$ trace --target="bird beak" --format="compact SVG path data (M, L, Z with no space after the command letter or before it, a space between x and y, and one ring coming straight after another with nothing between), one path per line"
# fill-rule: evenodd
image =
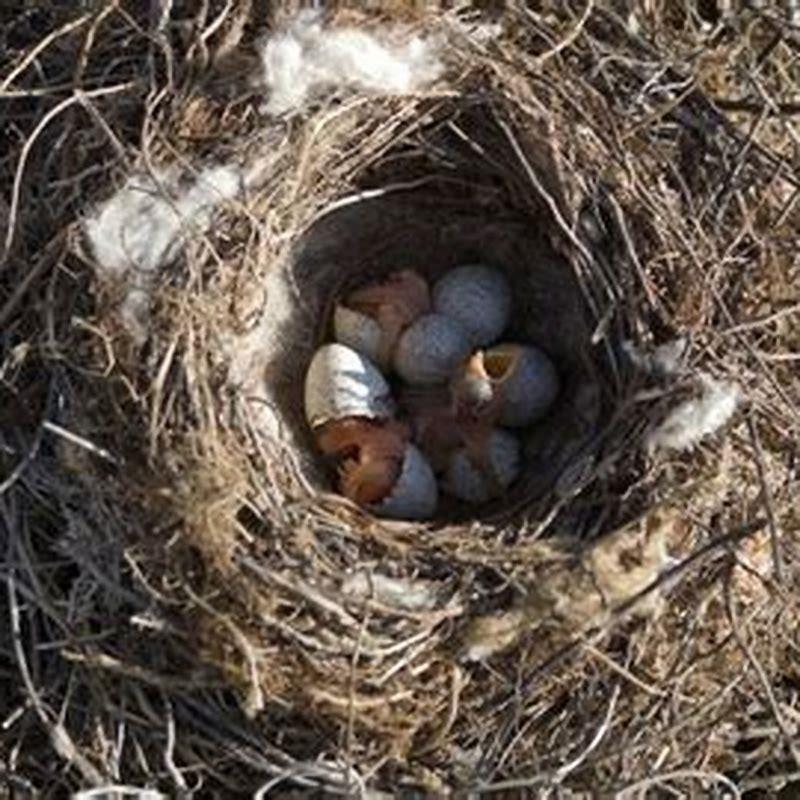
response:
M483 351L477 351L466 362L460 372L451 383L452 411L458 417L467 416L482 415L490 410L494 396L494 392L491 379L485 368Z
M499 384L506 380L513 373L520 356L519 349L514 346L503 346L501 345L486 353L483 359L484 374L495 384Z

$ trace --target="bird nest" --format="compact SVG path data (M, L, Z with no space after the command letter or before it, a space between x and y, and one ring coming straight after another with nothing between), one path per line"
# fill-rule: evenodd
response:
M731 782L745 775L733 721L773 716L775 761L789 757L788 717L770 682L797 679L781 646L755 652L752 645L796 617L789 586L797 521L784 475L793 418L772 361L765 379L742 322L759 307L751 298L766 256L753 240L723 243L727 234L781 212L787 180L763 148L746 161L739 136L699 95L665 99L630 61L603 59L608 43L643 60L648 50L611 15L589 13L571 24L522 22L493 45L450 20L439 24L447 43L448 76L427 92L393 99L345 96L266 125L202 84L160 113L162 145L148 156L152 165L239 158L244 189L219 207L207 232L188 241L166 269L143 280L131 305L131 275L98 275L69 334L83 366L70 372L60 429L57 473L74 475L74 486L50 488L68 525L58 548L76 551L98 588L126 609L110 645L74 642L63 657L91 681L122 681L129 708L165 708L171 780L194 760L205 761L221 785L289 782L341 791L409 787L436 794L463 788L524 789L541 785L617 790L662 769L667 780ZM434 280L454 264L489 263L504 271L514 291L510 337L545 349L559 369L562 391L547 418L525 432L526 471L505 497L485 507L444 513L424 523L381 520L336 494L302 415L303 379L314 350L330 337L333 303L351 288L409 267ZM702 415L694 452L665 455L655 431L672 408L702 394L706 380L747 386L749 418L728 438ZM149 748L162 746L151 710L130 720ZM99 783L107 773L99 756L77 760L84 781ZM227 113L225 134L209 142L197 134ZM74 265L93 261L91 248L75 243ZM778 265L786 243L776 234L767 246ZM717 181L737 164L734 196ZM138 766L125 780L154 780ZM74 709L66 721L82 743ZM701 138L713 119L714 139Z

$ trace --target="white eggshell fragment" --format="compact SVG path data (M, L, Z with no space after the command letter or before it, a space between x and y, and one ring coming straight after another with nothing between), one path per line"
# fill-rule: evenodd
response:
M497 429L492 432L487 449L487 468L492 471L488 474L473 463L464 448L454 451L443 479L443 489L458 499L470 503L484 503L497 497L513 483L519 475L521 467L520 443L517 438L510 433L501 429Z
M472 347L482 347L490 345L500 337L509 323L511 311L511 290L506 278L499 270L481 265L465 265L448 271L433 287L433 306L435 312L458 320L466 330Z
M508 427L523 427L532 423L544 415L551 407L558 393L560 386L559 377L551 360L541 349L528 345L500 345L487 351L484 359L490 374L493 356L509 351L516 353L513 364L507 375L503 376L498 385L502 397L498 423Z
M427 459L415 445L407 444L401 472L395 485L389 495L378 504L370 509L379 516L398 519L413 520L422 520L431 518L435 513L438 501L438 486L432 469Z
M436 313L424 315L417 320L400 336L394 355L394 365L397 372L404 380L413 385L433 385L447 381L453 373L469 354L471 348L466 332L458 321Z
M317 350L307 371L305 383L305 409L307 420L313 429L325 423L346 417L387 418L394 414L394 406L389 385L379 371L368 358L349 347L336 343L324 345Z
M379 324L374 318L355 310L350 309L341 304L337 304L333 317L334 335L336 341L353 349L369 358L377 365L383 368L389 365L381 363L382 332Z

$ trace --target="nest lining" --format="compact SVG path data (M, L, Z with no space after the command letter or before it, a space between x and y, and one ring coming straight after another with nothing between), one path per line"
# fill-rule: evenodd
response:
M486 263L502 270L511 284L514 301L510 325L502 340L533 343L550 355L559 371L563 388L550 414L523 433L526 470L504 502L512 505L541 496L595 428L599 409L579 405L575 397L599 397L586 311L568 261L554 252L542 217L532 217L510 208L475 213L468 208L452 208L458 187L443 185L440 191L403 191L402 196L362 202L332 214L312 226L303 237L290 264L291 280L306 302L292 305L280 330L270 329L266 346L271 355L266 370L281 419L302 453L302 464L311 465L316 458L302 413L302 390L304 373L316 343L330 337L330 301L352 288L401 268L416 268L432 283L448 269L463 263ZM326 487L312 467L305 474L318 488ZM499 511L496 502L489 513Z
M523 431L525 470L505 499L486 506L489 516L541 497L596 430L600 420L600 390L596 348L592 347L590 316L568 257L554 249L553 221L539 203L514 202L521 187L506 184L508 175L473 153L467 180L454 179L434 157L414 157L411 166L390 150L376 168L395 163L382 178L391 187L410 168L424 176L423 185L348 204L315 220L294 245L284 269L271 277L261 334L268 360L250 368L264 370L270 404L276 414L271 425L279 427L288 444L297 453L306 480L319 491L330 489L329 477L317 466L318 458L303 415L303 379L315 347L330 339L332 304L352 289L401 269L416 269L432 284L448 269L466 263L483 263L502 270L512 287L513 304L510 324L501 340L527 342L541 348L551 357L561 378L561 393L546 418ZM498 133L485 109L477 109L468 97L459 123L474 139L494 139ZM437 158L448 159L447 146L454 149L453 161L465 158L457 137L436 135ZM474 513L463 509L454 516L445 510L443 520L449 523ZM492 202L481 207L480 193L491 192ZM363 179L353 178L357 191Z

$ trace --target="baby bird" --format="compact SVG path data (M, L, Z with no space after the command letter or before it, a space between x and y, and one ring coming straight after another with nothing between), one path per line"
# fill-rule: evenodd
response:
M469 415L507 427L525 427L540 418L549 410L559 390L559 378L549 357L537 348L529 345L501 344L484 351L477 351L454 376L450 383L454 404L461 415Z
M336 457L339 462L339 480L342 494L362 506L374 505L389 495L400 474L409 433L407 426L394 420L378 421L366 418L352 417L330 422L320 429L317 436L317 442L323 453Z
M430 311L431 302L428 284L420 274L413 270L401 270L391 274L381 282L352 291L335 309L334 318L336 340L361 352L383 368L387 368L391 363L396 344L402 332L421 316Z
M453 453L442 481L442 487L444 491L468 503L483 503L502 496L515 481L521 472L520 447L519 440L508 431L501 428L495 428L490 433L489 442L482 448L481 461L477 466L466 447Z
M495 495L501 493L490 450L496 414L492 410L492 404L481 405L486 396L485 387L477 378L456 393L444 387L411 390L407 389L401 399L401 404L410 411L414 440L428 459L436 472L445 472L450 468L455 455L460 452L478 472L483 475Z
M401 404L409 414L414 441L428 459L436 473L441 472L446 468L451 453L463 445L463 433L454 412L445 387L427 387L421 389L406 388L401 395Z

